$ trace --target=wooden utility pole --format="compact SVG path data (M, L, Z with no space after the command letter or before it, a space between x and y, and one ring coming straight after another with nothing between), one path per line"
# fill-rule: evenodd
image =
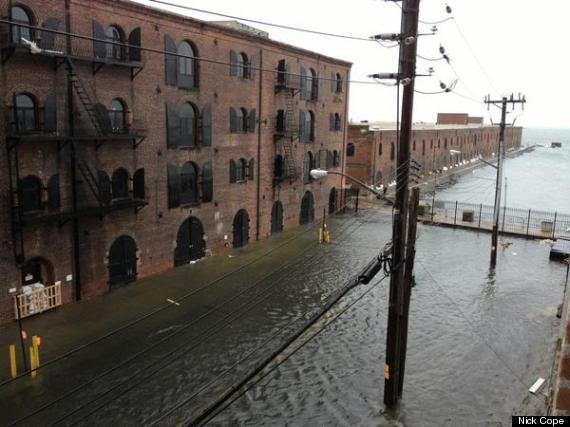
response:
M514 108L515 104L522 104L524 109L524 105L526 102L526 97L519 95L518 99L515 99L512 93L509 100L505 95L501 100L491 100L489 96L485 100L485 102L488 106L501 104L501 112L500 132L497 153L498 162L496 167L497 171L494 210L494 217L492 231L491 253L490 258L490 265L492 269L496 267L497 258L499 223L501 200L501 190L503 179L503 163L505 152L504 143L506 124L507 107L510 102Z
M392 270L390 286L386 356L384 371L385 384L384 389L384 402L387 408L393 408L399 400L400 380L402 373L404 352L402 347L403 319L407 311L404 307L404 273L405 269L408 207L411 132L412 126L415 79L416 70L417 38L420 0L404 0L402 6L402 20L400 38L400 58L398 78L398 84L405 84L402 102L401 125L397 159L397 181L396 200L394 206L392 262Z
M413 188L410 203L410 209L408 221L408 236L406 252L403 291L403 308L401 332L400 338L401 352L401 363L400 367L398 396L401 397L403 390L404 376L407 345L409 309L413 284L415 279L413 274L415 257L415 249L417 230L417 214L420 196L420 188Z

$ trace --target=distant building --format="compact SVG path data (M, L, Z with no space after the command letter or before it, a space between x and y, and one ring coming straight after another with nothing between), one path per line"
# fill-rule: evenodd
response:
M411 156L421 167L421 174L455 165L465 160L469 160L479 155L488 158L497 152L499 133L498 127L484 125L482 118L473 118L475 123L469 123L469 116L465 114L438 114L438 124L414 124L411 145ZM397 160L397 136L395 123L350 124L349 129L346 156L346 166L348 174L365 182L377 186L388 184L396 180ZM505 142L505 150L512 150L521 146L522 127L510 127L506 129Z
M14 319L14 301L8 290L21 291L22 286L38 284L60 288L63 302L98 295L123 284L201 258L211 249L246 246L248 242L312 221L326 208L334 211L339 204L342 180L336 175L314 183L308 172L317 166L343 171L350 63L268 39L267 33L236 22L208 23L125 0L24 0L3 3L2 16L11 17L12 25L4 25L0 42L2 57L2 106L0 137L8 149L0 149L0 323ZM70 30L70 38L58 32Z

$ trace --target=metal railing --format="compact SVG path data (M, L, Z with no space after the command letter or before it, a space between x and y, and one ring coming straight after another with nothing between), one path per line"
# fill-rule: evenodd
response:
M499 215L499 232L515 234L527 237L534 237L554 239L559 238L570 238L570 214L553 211L548 211L507 207L501 207ZM494 214L494 206L455 201L437 200L432 204L430 199L421 205L420 212L420 218L429 220L438 223L488 230L492 229Z

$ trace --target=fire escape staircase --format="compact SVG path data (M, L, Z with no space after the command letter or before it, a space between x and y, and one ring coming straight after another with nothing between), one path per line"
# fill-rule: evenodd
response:
M279 181L287 179L295 180L299 175L294 148L294 141L299 138L299 127L297 120L295 94L295 89L290 88L286 88L282 91L285 97L285 102L284 123L281 125L282 129L278 129L275 136L275 142L278 144L277 151L281 153L283 157L283 168L281 177L275 177Z

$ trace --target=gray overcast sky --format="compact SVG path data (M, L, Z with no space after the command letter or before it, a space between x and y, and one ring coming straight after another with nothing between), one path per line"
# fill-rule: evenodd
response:
M568 39L567 30L570 5L569 0L554 0L539 2L524 0L449 0L422 0L421 5L421 19L425 21L438 21L453 15L457 20L439 24L438 35L421 37L417 52L426 57L439 57L439 44L444 45L460 80L456 92L481 101L488 92L496 97L503 93L524 92L528 102L524 113L516 123L526 126L570 127L567 110L570 85L566 77L568 60L565 43ZM265 21L324 31L365 37L382 32L398 32L400 27L400 9L394 4L380 0L329 1L287 0L282 2L262 0L195 0L168 0L173 3ZM344 40L257 25L253 25L269 32L271 38L352 62L352 80L367 80L366 76L373 72L396 72L398 49L386 49L372 42ZM352 84L350 91L350 119L355 120L395 121L395 89L378 86ZM438 112L467 112L473 115L484 115L489 121L489 114L485 106L453 94L433 95L416 95L414 121L434 121ZM433 65L437 77L417 79L416 88L425 91L439 91L439 79L448 83L456 79L453 70L442 61L430 62L418 59L418 72L423 72ZM225 19L209 15L172 8L177 12L208 21ZM486 78L461 35L459 26L490 78ZM452 15L445 13L446 3L454 9ZM421 25L421 30L429 32L431 25ZM135 0L142 3L162 7L145 0ZM494 119L498 120L497 110L492 112Z

